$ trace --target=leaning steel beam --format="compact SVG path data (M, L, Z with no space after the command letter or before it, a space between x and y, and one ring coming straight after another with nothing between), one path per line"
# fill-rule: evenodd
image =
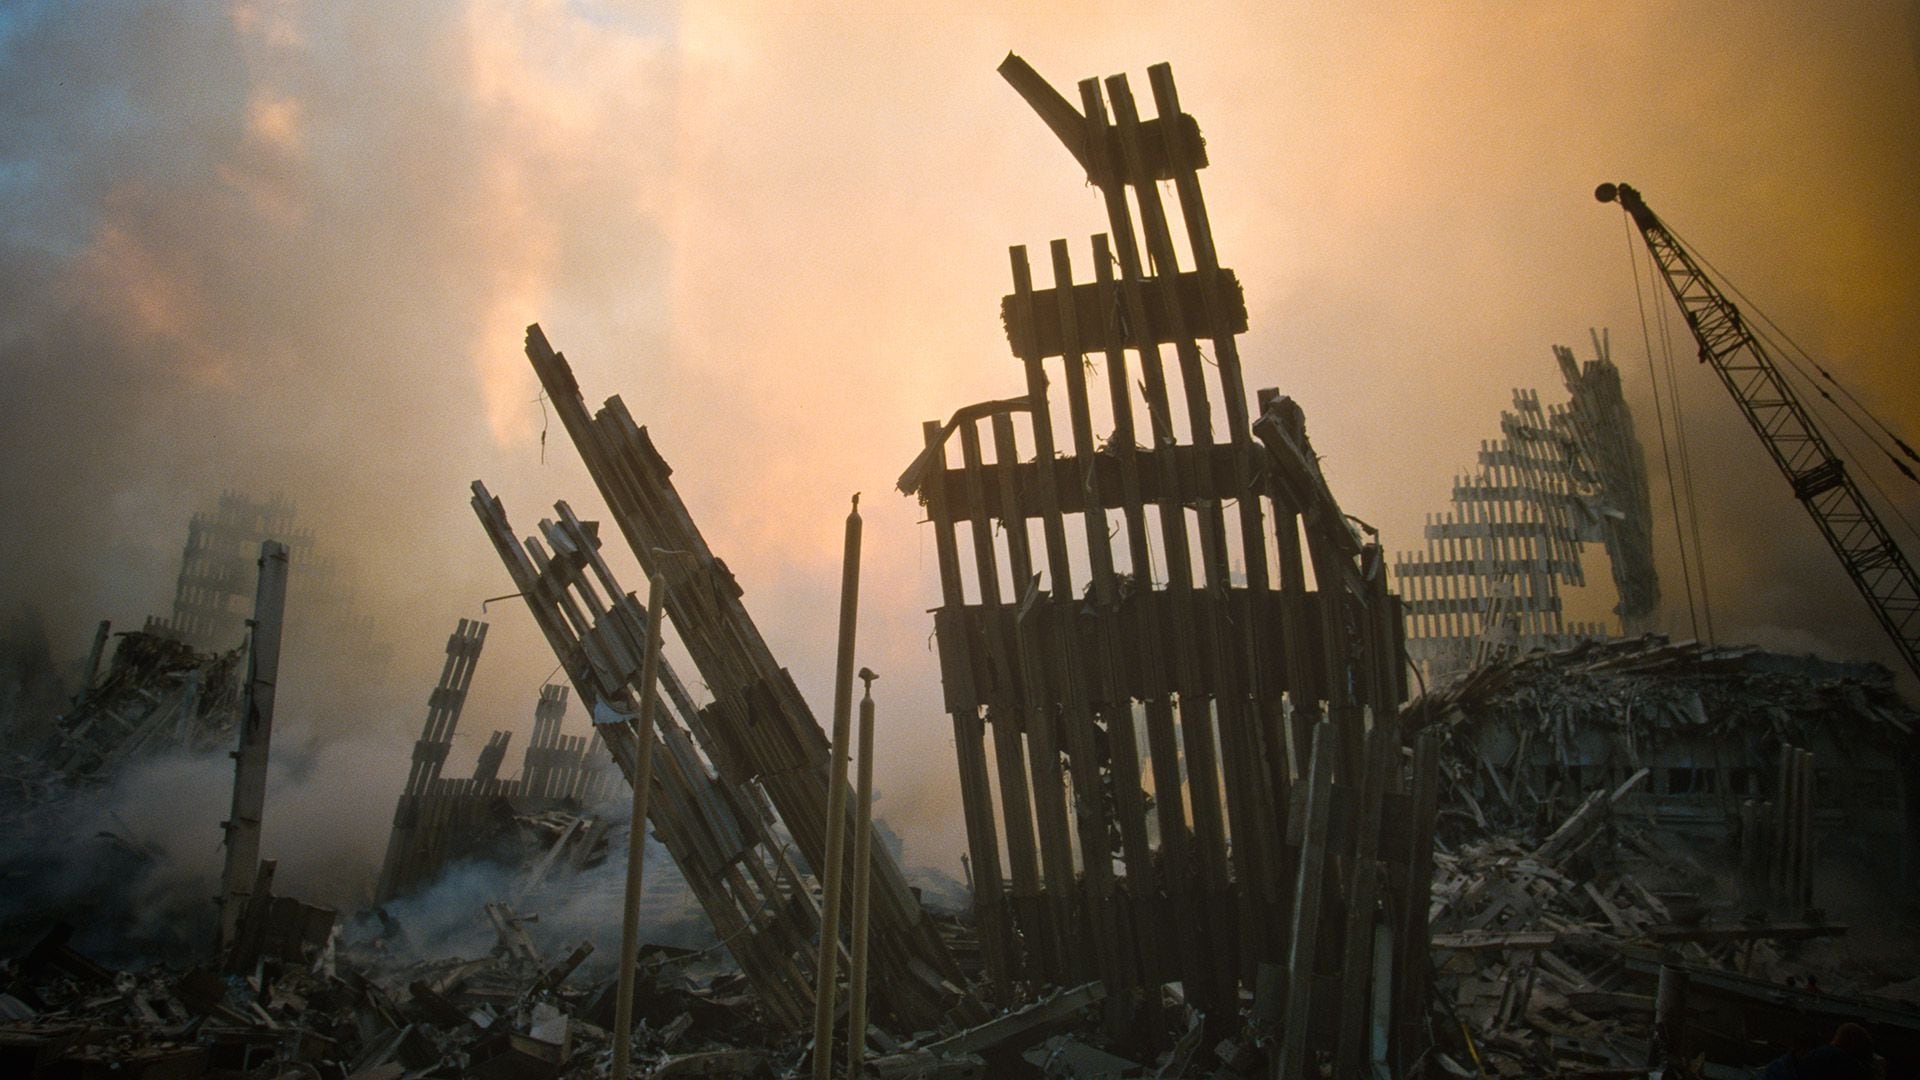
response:
M808 944L819 924L804 882L770 831L750 791L715 775L694 746L704 720L689 708L683 685L668 665L662 664L655 730L660 743L652 774L649 820L775 1023L798 1031L811 1014L811 958ZM516 539L501 502L476 481L472 506L614 759L631 784L636 775L638 699L647 642L646 614L632 595L621 590L598 551L597 528L578 520L564 503L555 504L560 519L541 522L541 538Z
M758 781L810 866L823 866L830 827L851 838L852 818L830 823L826 812L828 744L821 726L741 604L741 590L721 559L715 556L669 479L671 470L618 396L590 416L570 368L536 324L527 330L527 354L544 389L635 556L646 571L664 573L668 583L667 615L716 701L703 710L713 745L708 749L723 780L739 787ZM879 848L872 852L872 927L876 994L907 1027L932 1026L947 1009L962 975L889 853Z

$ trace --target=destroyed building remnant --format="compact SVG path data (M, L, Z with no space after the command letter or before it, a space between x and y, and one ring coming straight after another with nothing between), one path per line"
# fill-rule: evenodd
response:
M751 980L763 1007L778 1025L798 1029L810 1014L811 998L806 955L818 922L807 896L797 868L772 833L755 791L721 783L695 746L710 745L703 718L671 665L662 664L656 692L671 706L653 710L661 753L656 753L648 809L650 821L730 953ZM501 503L476 481L473 505L611 754L631 784L636 774L638 741L635 731L646 650L646 614L632 595L622 591L599 554L598 524L580 522L563 502L555 506L559 520L542 521L542 538L516 539Z
M590 415L570 369L536 324L527 329L527 356L629 547L647 573L665 575L667 616L715 700L697 708L673 668L663 665L662 686L669 706L655 711L667 764L657 769L651 817L669 851L777 1022L798 1027L811 1015L813 961L804 955L820 927L810 888L773 834L774 821L784 826L808 867L824 866L829 828L851 835L852 818L830 823L826 814L828 743L817 720L754 626L731 574L708 546L668 478L671 471L618 396ZM632 780L634 692L645 650L643 613L600 558L598 528L557 503L558 520L541 523L542 538L516 539L501 504L476 482L473 506L628 780ZM874 997L907 1030L934 1026L962 994L963 976L890 854L877 846L872 852Z
M1433 898L1436 1014L1449 1017L1436 1055L1446 1074L1512 1077L1644 1074L1647 1064L1680 1062L1687 1076L1746 1076L1802 1039L1825 1041L1842 1020L1867 1023L1892 1076L1920 1075L1920 1013L1912 1007L1911 931L1875 927L1863 947L1841 951L1852 927L1832 917L1830 903L1868 914L1866 877L1848 866L1887 866L1912 804L1911 734L1920 714L1897 699L1887 669L1648 636L1500 659L1407 704L1402 717L1441 738L1443 789ZM1885 913L1896 925L1911 917L1896 909Z
M1450 802L1479 821L1504 824L1560 812L1646 768L1648 781L1621 799L1621 809L1680 834L1729 844L1759 883L1793 867L1798 909L1819 905L1818 895L1805 899L1805 863L1828 836L1902 849L1908 866L1918 866L1910 826L1920 808L1920 767L1911 742L1920 714L1899 700L1886 668L1772 654L1754 647L1713 647L1651 635L1638 639L1584 645L1497 661L1415 703L1448 741L1450 756L1463 767L1449 780ZM1811 776L1799 780L1797 754L1811 754Z
M121 633L105 675L83 687L75 706L56 720L38 755L45 765L71 781L105 777L129 759L170 747L203 750L227 742L240 714L242 647L218 654L200 653L173 638L140 631Z
M1126 76L1082 81L1077 109L1013 55L1000 70L1063 142L1104 196L1111 232L1092 237L1092 282L1075 283L1069 243L1051 243L1052 289L1034 288L1025 247L1011 249L1014 290L1001 306L1010 346L1023 366L1025 395L925 424L926 449L899 484L923 501L934 529L942 591L935 619L946 705L953 720L981 944L991 983L1099 981L1116 995L1179 980L1189 1001L1231 1016L1242 988L1264 986L1270 1061L1293 1076L1319 1052L1335 1054L1343 1074L1417 1055L1423 1043L1427 842L1435 759L1427 747L1409 774L1394 717L1405 690L1400 605L1389 593L1380 547L1355 531L1321 476L1298 406L1265 390L1258 423L1250 415L1236 342L1247 321L1238 280L1219 264L1196 172L1205 162L1197 122L1181 111L1168 66L1149 69L1158 118L1140 118ZM1104 365L1114 428L1097 442L1087 372ZM1183 272L1158 181L1171 179L1194 268ZM1048 394L1057 377L1065 389L1067 417L1057 426ZM1178 397L1162 356L1173 346ZM1136 379L1147 411L1137 434ZM1390 1003L1371 1021L1367 1001Z
M324 576L327 568L311 561L315 537L312 530L294 528L295 504L277 494L262 502L240 492L223 492L213 512L195 512L190 521L170 617L148 617L149 632L167 632L195 648L211 651L232 648L243 640L252 600L253 561L261 542L271 539L288 546L290 560L298 560L303 571Z
M235 648L243 639L252 602L253 562L260 543L271 539L289 547L291 609L300 614L288 627L296 652L307 632L322 632L335 650L350 645L363 676L374 674L388 663L390 650L375 638L371 617L359 610L354 592L319 546L313 529L296 526L297 507L278 493L262 500L238 491L223 492L214 509L192 514L169 616L148 616L144 630L180 639L197 650L215 652Z
M1604 335L1595 335L1596 358L1580 365L1569 348L1553 347L1570 398L1566 404L1542 406L1538 391L1514 390L1513 409L1500 414L1501 439L1482 442L1474 473L1454 478L1451 511L1427 518L1425 551L1397 554L1394 571L1406 599L1408 652L1430 682L1438 682L1501 655L1539 648L1555 649L1613 632L1606 624L1568 622L1564 614L1562 586L1586 586L1585 544L1601 543L1609 559L1620 631L1634 636L1648 631L1660 595L1652 554L1652 521L1644 459Z
M221 892L221 948L230 948L256 877L270 877L271 871L259 860L259 854L288 579L289 551L284 544L269 540L261 543L258 560L258 582L252 618L248 620L247 668L238 733L238 747L233 753L235 772L229 818L222 824L226 853Z
M549 855L565 854L576 868L598 858L607 824L573 812L594 806L606 784L600 740L562 734L567 688L548 684L540 690L532 732L517 780L499 778L512 732L492 732L469 778L441 776L489 626L482 621L461 619L447 642L445 665L430 699L420 738L415 741L409 774L396 805L392 830L374 893L377 903L414 893L437 880L450 861L487 854L487 844L507 820L528 823L546 813L566 812L572 826L553 843Z

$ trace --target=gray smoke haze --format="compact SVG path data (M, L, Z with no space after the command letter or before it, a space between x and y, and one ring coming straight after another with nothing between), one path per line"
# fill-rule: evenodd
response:
M590 403L619 392L652 432L706 536L737 574L766 637L818 710L828 703L840 523L852 491L867 491L862 663L882 672L879 774L892 822L925 862L955 873L963 839L930 633L938 579L918 508L887 489L919 445L918 423L1019 386L997 319L1008 245L1073 237L1078 266L1105 216L1062 149L992 71L1010 47L1064 89L1080 78L1171 61L1214 163L1203 176L1222 256L1248 286L1247 380L1296 397L1344 506L1408 548L1517 385L1556 394L1550 347L1608 325L1657 471L1658 456L1620 215L1592 202L1596 182L1626 180L1915 442L1920 212L1920 99L1908 0L1817 10L1782 4L1435 6L1396 11L1273 5L1054 12L928 6L889 16L818 7L478 1L468 4L12 5L0 12L0 500L0 611L38 604L57 658L82 652L97 618L126 628L167 607L187 518L229 488L291 496L396 651L387 682L348 710L339 689L366 675L292 657L275 749L292 787L270 791L267 846L289 888L365 892L446 633L509 585L467 509L466 482L484 477L525 532L560 498L603 516L575 452L543 420L519 338L537 320L570 357ZM1716 385L1678 350L1721 638L1891 660L1863 608ZM498 605L450 772L460 774L491 728L521 730L552 661L517 601ZM1671 596L1679 597L1670 530L1661 531ZM295 832L334 835L309 857Z

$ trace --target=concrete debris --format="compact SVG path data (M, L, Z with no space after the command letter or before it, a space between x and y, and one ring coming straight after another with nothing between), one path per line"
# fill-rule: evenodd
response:
M128 632L120 634L107 673L84 688L74 707L58 719L37 751L27 756L52 780L85 781L101 777L133 757L171 748L201 751L230 743L240 715L245 648L206 653L160 633ZM48 793L45 788L29 793L34 801L44 801Z
M1849 948L1849 927L1820 905L1858 902L1832 883L1844 873L1845 843L1902 835L1878 793L1912 792L1912 757L1900 750L1918 717L1895 696L1886 670L1648 637L1514 657L1474 671L1408 705L1402 717L1442 736L1444 787L1431 909L1436 1047L1426 1066L1428 1076L1644 1076L1655 1065L1671 1076L1744 1077L1790 1050L1826 1042L1844 1021L1865 1024L1891 1076L1915 1075L1920 1063L1912 1038L1920 1010L1873 991L1902 977L1919 958L1909 924ZM1784 815L1760 796L1784 787L1795 808ZM1808 758L1824 768L1818 788L1802 779ZM1786 867L1799 875L1784 891Z
M1641 627L1657 598L1641 455L1602 339L1591 365L1557 351L1573 400L1562 410L1523 393L1421 554L1389 567L1378 532L1341 510L1297 403L1272 388L1248 396L1236 340L1248 327L1240 279L1220 264L1199 183L1206 147L1164 63L1148 70L1154 117L1143 118L1126 75L1081 82L1076 106L1012 54L1000 69L1084 171L1108 215L1077 281L1067 240L1049 245L1050 287L1037 288L1026 247L1014 247L1002 317L1025 391L932 420L899 488L926 506L942 595L933 620L968 851L963 915L937 913L868 830L873 699L863 699L859 814L844 814L855 607L844 609L833 742L748 613L740 586L692 517L658 448L618 396L591 411L569 364L534 324L525 354L608 513L606 532L559 500L533 534L516 533L500 500L475 481L472 509L533 620L565 679L540 689L516 768L511 731L492 731L468 777L443 776L489 624L459 619L412 751L369 911L352 917L273 892L277 861L259 858L282 611L300 608L288 571L311 545L285 501L229 496L192 526L172 616L118 639L101 623L72 707L61 690L0 772L0 825L36 842L135 755L238 746L216 946L120 961L117 920L77 915L89 888L157 909L130 870L160 866L164 852L127 825L98 834L111 865L56 902L1 907L0 1076L360 1080L726 1077L859 1076L899 1080L1020 1078L1737 1078L1801 1054L1877 1055L1880 1076L1920 1078L1920 951L1908 896L1875 896L1858 866L1920 868L1920 720L1884 669L1650 636L1570 644L1559 588L1581 585L1580 545L1608 545L1626 626ZM630 874L624 942L608 966L563 905L600 906L587 879L624 826ZM697 906L709 932L698 949L634 941ZM653 602L643 610L609 565L616 542L648 572ZM480 932L486 956L449 955L447 920ZM249 544L261 551L252 619L241 616ZM0 876L27 896L51 858ZM1449 676L1405 705L1407 673ZM862 896L844 940L838 881ZM627 826L607 796L639 791ZM592 726L563 733L570 698Z
M0 964L0 1076L76 1076L113 1062L116 1076L488 1077L503 1080L606 1076L611 1054L612 979L584 981L574 976L592 948L585 944L560 957L541 956L517 929L524 917L498 903L486 912L501 929L499 946L487 958L414 960L394 956L377 928L263 949L245 973L223 974L210 968L152 968L135 973L105 969L66 946L73 928L57 925L29 950ZM765 1076L768 1062L799 1058L797 1041L775 1039L735 973L718 970L699 952L650 946L640 952L635 1057L657 1076Z

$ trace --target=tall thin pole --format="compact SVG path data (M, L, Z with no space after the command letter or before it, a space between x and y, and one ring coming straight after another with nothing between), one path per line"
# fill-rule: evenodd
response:
M871 814L875 705L871 695L872 682L879 676L864 666L858 674L864 684L860 710L855 827L854 878L851 920L850 997L849 1004L847 1077L858 1077L863 1067L867 1021L868 918L871 858Z
M250 637L245 701L235 758L235 775L229 819L224 823L227 849L222 881L220 949L224 953L231 945L258 873L260 840L266 790L268 762L289 563L288 547L270 539L261 544L258 584Z
M665 580L663 573L655 572L650 579L646 652L643 664L640 709L636 733L636 764L632 780L632 821L629 838L620 960L615 1013L613 1080L628 1080L631 1051L631 1029L640 901L643 881L644 848L652 767L654 713L661 647Z
M110 620L101 620L98 625L95 637L87 659L80 694L75 698L83 697L91 690L98 676L98 672L110 631L111 624Z
M815 1080L831 1080L833 1052L832 1043L845 853L848 750L851 722L853 662L857 618L861 525L856 492L846 523L832 737L830 755L825 865L816 869L822 876L824 895L818 958L815 1009L813 1073Z

